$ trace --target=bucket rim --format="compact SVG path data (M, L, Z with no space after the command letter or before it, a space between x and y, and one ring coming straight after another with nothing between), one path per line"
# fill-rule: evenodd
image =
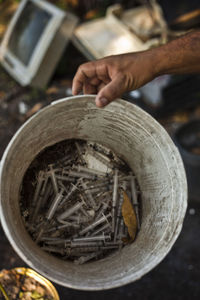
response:
M147 273L158 265L165 257L169 252L174 244L180 233L181 232L183 220L186 212L187 204L187 184L186 177L182 160L180 154L175 145L174 146L174 152L176 148L176 163L177 167L181 168L180 173L181 171L183 177L183 181L185 185L185 191L182 191L182 205L180 210L179 221L180 223L178 227L176 227L176 233L170 241L170 246L169 244L166 253L160 257L154 257L150 263L143 269L142 276L140 272L134 273L134 278L132 278L131 274L121 283L121 279L117 279L111 283L105 284L105 286L96 286L96 287L89 285L81 286L74 284L68 282L64 284L50 275L39 269L35 267L34 263L31 262L15 243L15 239L11 236L7 227L5 218L2 211L1 196L0 197L0 216L3 228L9 241L19 256L33 268L35 269L44 276L46 276L51 280L66 287L67 287L79 290L95 291L100 290L106 290L122 286L128 284L141 278ZM54 101L50 104L39 111L29 119L20 127L11 140L8 145L3 155L0 168L0 190L1 188L3 171L6 158L11 148L13 143L20 133L33 119L37 118L39 114L41 114L48 109L53 108L54 106L67 101L76 101L76 99L87 98L91 100L95 100L95 95L81 95L77 96L67 97ZM146 117L151 119L157 127L165 131L165 132L172 142L171 138L164 128L151 116L146 112L139 107L131 103L127 102L122 99L118 99L108 105L109 106L114 106L119 104L125 106L132 108L137 112L137 111L141 113ZM91 103L92 107L98 109L95 105ZM106 108L109 109L109 107Z

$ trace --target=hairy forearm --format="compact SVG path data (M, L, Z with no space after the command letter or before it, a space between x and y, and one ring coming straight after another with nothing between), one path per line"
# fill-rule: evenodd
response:
M124 54L107 57L96 61L89 62L80 66L73 80L73 94L75 95L82 91L86 94L97 94L96 101L96 105L99 107L103 107L120 96L125 92L140 88L142 86L160 75L169 74L200 73L200 31L196 31L172 41L160 47L144 51Z
M154 61L155 67L154 71L155 73L155 77L159 75L166 74L173 74L196 73L200 73L200 31L196 31L187 34L160 47L152 50L152 54L154 57L153 63Z

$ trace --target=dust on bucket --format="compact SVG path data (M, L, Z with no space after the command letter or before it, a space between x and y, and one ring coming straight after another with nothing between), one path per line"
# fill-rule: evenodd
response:
M166 131L148 114L136 106L119 99L103 109L95 107L95 96L88 95L67 98L56 101L33 116L19 129L7 147L2 159L0 179L1 197L1 219L4 230L11 244L21 258L30 266L49 279L64 286L82 290L102 290L121 286L139 279L157 265L166 255L170 250L180 233L187 205L187 184L182 161L178 151ZM30 164L39 152L49 146L66 139L79 139L93 141L106 146L122 157L133 170L138 180L142 195L142 219L141 228L134 243L126 246L121 250L103 259L83 265L76 265L69 261L65 262L41 250L32 240L26 231L20 214L19 201L20 187L25 173Z

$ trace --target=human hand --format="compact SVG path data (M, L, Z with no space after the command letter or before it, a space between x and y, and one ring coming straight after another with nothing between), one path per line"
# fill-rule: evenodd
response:
M97 94L96 99L96 105L99 107L103 107L115 99L121 96L124 92L139 88L159 75L168 74L187 74L200 73L200 30L191 32L172 41L162 46L145 51L106 57L102 59L81 65L74 77L72 89L73 94L76 95L83 90L84 94Z
M97 94L96 99L96 105L99 107L104 107L112 101L120 97L124 92L133 90L137 89L148 82L154 78L154 63L153 56L151 50L147 51L111 56L102 59L95 61L89 62L84 64L79 67L75 75L73 82L72 91L73 95L78 95L82 90L84 94Z

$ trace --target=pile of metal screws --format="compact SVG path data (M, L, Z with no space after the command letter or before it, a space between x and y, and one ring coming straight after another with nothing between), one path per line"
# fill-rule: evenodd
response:
M82 264L93 259L99 259L117 249L121 249L124 245L123 239L128 237L128 231L122 216L123 190L128 195L132 202L136 216L138 230L140 226L138 195L138 185L132 172L125 162L120 159L111 151L107 148L97 143L87 142L76 140L70 140L70 145L68 148L66 140L66 151L64 155L56 161L39 170L34 183L34 192L31 196L32 200L29 206L25 207L21 196L21 212L27 229L35 242L44 250L63 259L68 259L72 260L77 264Z

